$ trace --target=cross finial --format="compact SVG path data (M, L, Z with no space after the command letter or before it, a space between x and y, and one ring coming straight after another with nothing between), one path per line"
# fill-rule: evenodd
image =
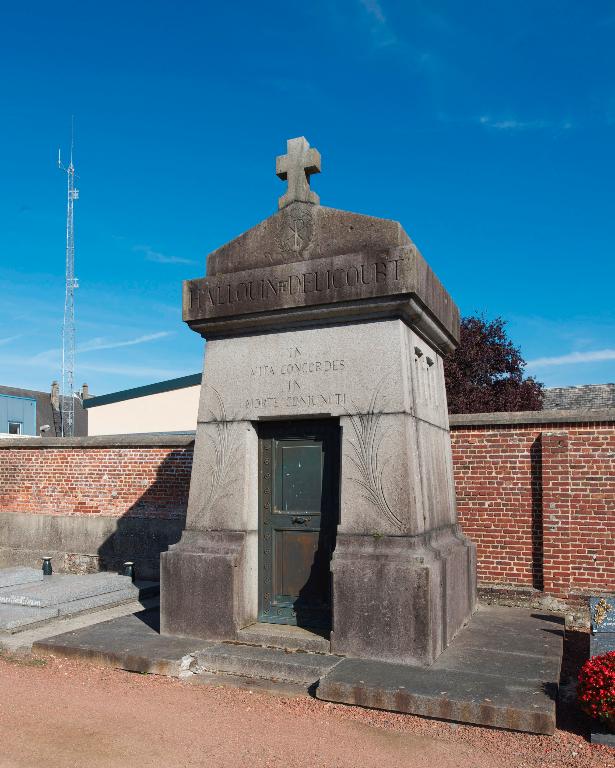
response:
M320 154L316 149L311 148L304 136L287 140L287 154L276 157L276 174L280 179L289 181L286 193L279 198L278 206L279 210L294 202L305 202L319 205L319 196L310 189L310 175L321 172L321 159Z

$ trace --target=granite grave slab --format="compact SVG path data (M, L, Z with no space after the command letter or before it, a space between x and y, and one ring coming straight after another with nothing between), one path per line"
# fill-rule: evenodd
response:
M59 610L57 607L45 608L29 607L20 605L0 605L0 633L7 633L11 634L29 629L59 616Z
M111 573L100 573L83 575L56 574L44 577L36 581L0 588L0 633L11 634L26 631L57 618L69 617L139 600L158 592L158 585L154 582L142 582L132 583L130 578ZM2 569L0 576L8 569Z
M138 595L138 589L133 587L129 577L122 576L110 573L97 573L83 576L60 574L47 577L41 582L14 587L6 587L0 590L0 604L18 605L42 608L98 596L105 593L109 593L121 590L132 590Z
M10 587L42 581L43 577L42 569L36 569L27 567L17 566L8 568L0 569L0 588Z

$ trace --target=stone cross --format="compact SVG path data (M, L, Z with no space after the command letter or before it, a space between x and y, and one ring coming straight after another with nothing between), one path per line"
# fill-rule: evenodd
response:
M278 206L280 210L294 202L304 202L319 205L319 196L310 189L310 175L321 172L321 155L316 149L311 148L304 136L287 140L287 154L276 157L276 174L280 179L289 181L286 193L279 198Z

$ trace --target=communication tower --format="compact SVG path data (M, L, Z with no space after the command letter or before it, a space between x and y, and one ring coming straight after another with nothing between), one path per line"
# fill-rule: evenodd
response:
M60 402L61 430L62 437L74 437L75 425L75 399L76 395L74 387L75 357L75 335L74 293L79 284L74 273L75 246L74 241L74 202L79 196L79 191L75 187L75 169L73 161L74 139L74 123L71 132L71 139L70 160L68 166L62 164L60 150L58 150L58 167L67 174L67 208L66 231L66 276L64 314L62 332L62 382Z

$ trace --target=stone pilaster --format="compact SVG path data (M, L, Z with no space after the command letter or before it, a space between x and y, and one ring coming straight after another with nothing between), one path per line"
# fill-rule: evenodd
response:
M568 432L542 432L542 498L543 520L543 587L545 592L561 597L566 597L569 592L571 580L571 556L570 545L571 537L570 468L568 452Z

